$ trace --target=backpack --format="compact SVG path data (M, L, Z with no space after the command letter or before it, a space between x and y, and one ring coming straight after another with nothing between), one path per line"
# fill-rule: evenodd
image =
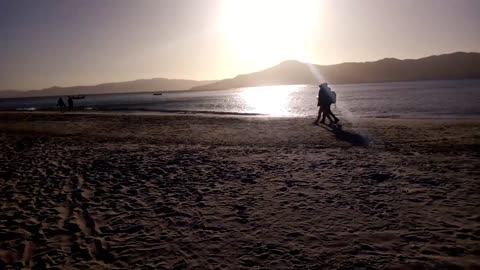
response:
M331 100L333 104L336 104L336 92L334 91L330 91L331 95Z

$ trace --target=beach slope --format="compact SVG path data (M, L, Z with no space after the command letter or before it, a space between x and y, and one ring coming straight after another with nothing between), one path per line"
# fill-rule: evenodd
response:
M0 268L121 269L356 269L480 269L480 242L479 121L374 119L345 124L341 130L312 125L313 119L184 115L137 115L26 113L0 113Z

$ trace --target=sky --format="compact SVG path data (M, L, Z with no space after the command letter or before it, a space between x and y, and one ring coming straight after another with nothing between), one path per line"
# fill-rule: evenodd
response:
M213 0L0 0L0 89L36 89L54 86L84 85L158 77L201 80L222 79L267 68L283 61L292 59L318 64L372 61L388 57L404 59L461 51L480 52L480 0L474 0Z

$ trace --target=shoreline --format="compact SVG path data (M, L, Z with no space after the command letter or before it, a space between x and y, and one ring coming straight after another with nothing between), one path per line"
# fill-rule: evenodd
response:
M218 116L233 117L246 117L269 118L307 119L312 119L316 118L316 115L273 115L258 113L227 112L219 111L199 111L177 110L152 111L144 110L106 110L102 111L96 110L88 110L68 112L67 111L62 113L56 110L37 110L33 111L29 110L0 110L0 114L36 114L83 115L117 115L126 116L130 115L135 116L153 116L184 115L191 116L214 117ZM354 117L354 121L382 120L380 119L393 120L414 120L437 121L471 121L473 122L480 121L480 115L471 115L431 116L410 116L392 115L388 116L372 115L360 115Z
M10 99L33 98L56 97L62 96L75 95L100 95L123 94L136 94L173 93L196 92L221 91L228 90L235 90L243 88L265 87L276 86L316 86L319 84L286 84L264 85L252 86L236 87L224 89L196 89L174 90L157 91L127 92L100 93L95 93L91 94L85 93L72 94L54 95L29 96L19 97L0 97L0 99ZM436 79L414 80L385 81L364 82L350 83L344 83L330 84L333 86L366 85L373 85L389 83L395 84L423 82L433 82L468 81L480 81L480 78L468 78L464 79ZM5 89L0 91L16 91L20 92L41 91L45 89L31 90L15 90ZM66 88L72 87L70 86L60 86Z

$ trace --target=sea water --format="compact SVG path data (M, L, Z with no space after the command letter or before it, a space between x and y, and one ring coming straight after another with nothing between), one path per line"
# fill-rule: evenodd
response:
M318 86L312 85L286 85L284 86L268 86L206 91L197 91L163 92L163 95L153 95L153 93L138 93L87 95L84 99L74 100L76 109L80 111L119 112L125 113L144 112L164 112L261 115L288 117L311 117L317 114L316 101ZM356 117L428 118L480 118L480 80L464 80L460 81L432 81L336 85L330 85L337 94L337 104L332 107L333 111L341 116ZM55 110L58 96L49 97L0 99L0 110L29 110L33 111L50 110Z

